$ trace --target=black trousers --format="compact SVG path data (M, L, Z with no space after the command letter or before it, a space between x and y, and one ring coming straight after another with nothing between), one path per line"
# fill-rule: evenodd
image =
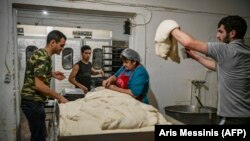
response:
M238 117L240 118L236 117L224 117L218 116L217 119L217 124L222 125L227 125L238 124L236 125L245 124L250 124L250 117L245 117L247 118L243 117L245 118Z
M46 129L45 120L46 116L45 111L45 106L44 102L39 102L28 100L24 100L22 99L21 103L21 107L27 119L29 124L29 128L31 132L31 141L45 141L46 139Z

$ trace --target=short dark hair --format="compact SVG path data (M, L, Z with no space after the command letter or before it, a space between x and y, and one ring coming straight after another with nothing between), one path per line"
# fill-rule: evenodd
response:
M91 50L91 47L88 45L83 45L81 48L81 53L82 53L86 50Z
M245 20L241 17L237 15L231 15L233 16L228 16L221 19L221 20L218 24L218 28L222 25L224 25L224 27L227 33L232 32L230 31L234 30L236 31L236 35L235 38L238 39L243 39L247 30L247 24Z
M63 37L66 41L67 40L66 36L61 32L57 30L54 30L50 32L47 36L47 44L49 44L51 40L55 40L57 44L59 41L60 43L60 41Z

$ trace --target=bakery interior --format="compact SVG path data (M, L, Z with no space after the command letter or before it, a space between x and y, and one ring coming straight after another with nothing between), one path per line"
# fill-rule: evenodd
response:
M219 1L213 0L208 1L206 0L174 0L141 0L133 1L111 0L48 0L44 1L24 0L1 0L0 5L1 9L0 16L2 20L0 28L2 32L0 34L0 39L2 47L0 48L1 66L1 79L0 118L1 122L0 127L0 140L16 141L28 141L30 138L29 127L26 119L20 108L20 90L22 88L27 57L34 49L45 47L46 35L52 30L59 30L65 34L68 39L64 51L59 55L53 56L53 69L62 71L68 77L74 64L81 59L80 49L82 45L91 45L93 53L90 60L96 70L104 70L104 76L97 75L92 77L91 93L95 93L101 86L101 81L115 73L122 63L119 57L114 57L114 54L119 54L123 49L128 48L136 50L139 54L141 58L141 63L148 71L150 78L150 85L148 93L149 105L156 109L156 113L168 124L180 125L191 124L215 124L218 97L217 86L217 77L216 73L203 67L202 65L185 56L181 51L184 47L178 43L178 53L181 62L177 63L170 59L163 59L155 54L155 44L154 39L156 30L160 22L166 19L173 19L177 21L182 29L190 33L199 39L205 41L218 41L216 37L217 22L226 15L237 14L245 18L248 24L250 23L250 1L246 0L239 1L229 0L223 0ZM64 128L68 127L62 123L62 111L67 109L52 99L48 99L46 106L46 114L47 136L47 141L90 140L125 140L154 140L154 132L153 128L137 129L115 130L81 133L76 130L77 134L63 132ZM62 81L52 80L51 88L66 96L73 101L90 97L82 97L82 94L66 79ZM250 45L250 34L248 30L245 36L245 40L246 44ZM86 122L87 126L91 126Z

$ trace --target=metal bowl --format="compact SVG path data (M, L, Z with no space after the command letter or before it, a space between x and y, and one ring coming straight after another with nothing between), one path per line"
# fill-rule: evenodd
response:
M181 122L185 124L216 124L217 120L217 114L216 116L217 109L212 107L200 107L193 105L176 105L172 106L168 106L164 108L166 114Z

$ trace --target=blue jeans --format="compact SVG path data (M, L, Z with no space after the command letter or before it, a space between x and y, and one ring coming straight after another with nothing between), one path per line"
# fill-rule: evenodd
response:
M21 103L21 107L27 119L29 124L29 128L31 132L31 141L45 141L46 139L46 132L45 117L46 117L45 113L44 102L39 102L28 100L24 100L22 99Z

